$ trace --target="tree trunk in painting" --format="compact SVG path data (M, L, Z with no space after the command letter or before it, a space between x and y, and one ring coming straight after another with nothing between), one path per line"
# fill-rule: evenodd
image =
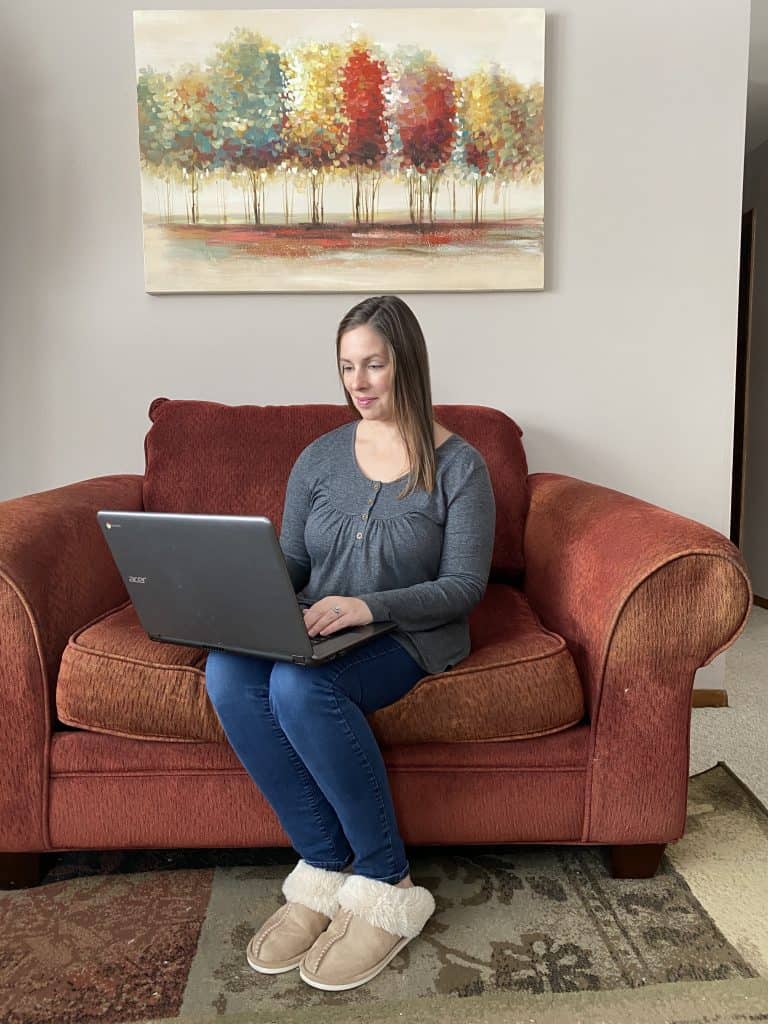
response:
M193 225L197 223L197 180L194 166L193 165L191 175L191 222Z
M354 199L353 213L356 224L359 224L361 220L360 214L361 202L360 192L361 188L359 168L355 168L354 177L354 187L353 191Z
M253 170L249 170L249 178L251 183L252 203L254 222L257 225L261 223L262 215L262 211L259 199L259 182L257 176L257 172Z

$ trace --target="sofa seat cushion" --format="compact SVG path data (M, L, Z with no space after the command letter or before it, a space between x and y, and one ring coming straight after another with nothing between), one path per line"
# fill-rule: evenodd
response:
M584 695L576 666L563 637L544 628L519 589L503 584L489 584L483 599L470 616L471 654L450 671L425 677L399 701L368 716L380 745L437 742L520 740L557 732L580 723L585 715Z
M57 715L61 722L84 729L145 740L222 740L226 739L205 692L204 669L207 652L203 649L152 641L141 625L132 605L129 601L94 620L71 636L63 653L56 689Z
M520 591L508 585L490 584L485 597L470 617L473 650L470 656L449 672L424 677L403 699L367 716L381 746L434 742L457 742L524 739L559 731L581 722L584 715L583 692L573 660L562 637L543 628ZM130 602L104 614L71 636L63 655L57 686L57 711L60 721L78 728L145 740L226 741L205 689L205 650L151 641L142 628Z

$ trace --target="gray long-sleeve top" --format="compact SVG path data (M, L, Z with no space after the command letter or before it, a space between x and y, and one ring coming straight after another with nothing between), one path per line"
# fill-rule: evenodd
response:
M495 531L495 504L487 467L481 454L459 435L451 434L436 450L436 486L430 495L421 488L406 498L397 499L407 478L389 482L372 481L361 471L355 456L356 420L318 438L302 451L291 470L286 491L280 543L299 602L306 607L330 595L359 597L368 605L375 621L396 622L392 635L428 674L441 672L465 658L471 650L467 614L482 599L488 581Z

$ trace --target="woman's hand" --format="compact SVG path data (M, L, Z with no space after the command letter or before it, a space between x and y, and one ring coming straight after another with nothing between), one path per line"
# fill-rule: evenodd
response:
M310 637L318 634L329 636L341 629L349 627L368 624L373 621L373 616L367 604L359 598L349 597L330 596L322 599L303 611L305 624ZM340 613L333 609L340 609Z

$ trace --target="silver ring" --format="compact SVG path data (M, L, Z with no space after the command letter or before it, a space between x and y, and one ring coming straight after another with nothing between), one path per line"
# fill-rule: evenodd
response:
M341 615L342 613L342 609L338 606L332 606L332 611L337 615Z

